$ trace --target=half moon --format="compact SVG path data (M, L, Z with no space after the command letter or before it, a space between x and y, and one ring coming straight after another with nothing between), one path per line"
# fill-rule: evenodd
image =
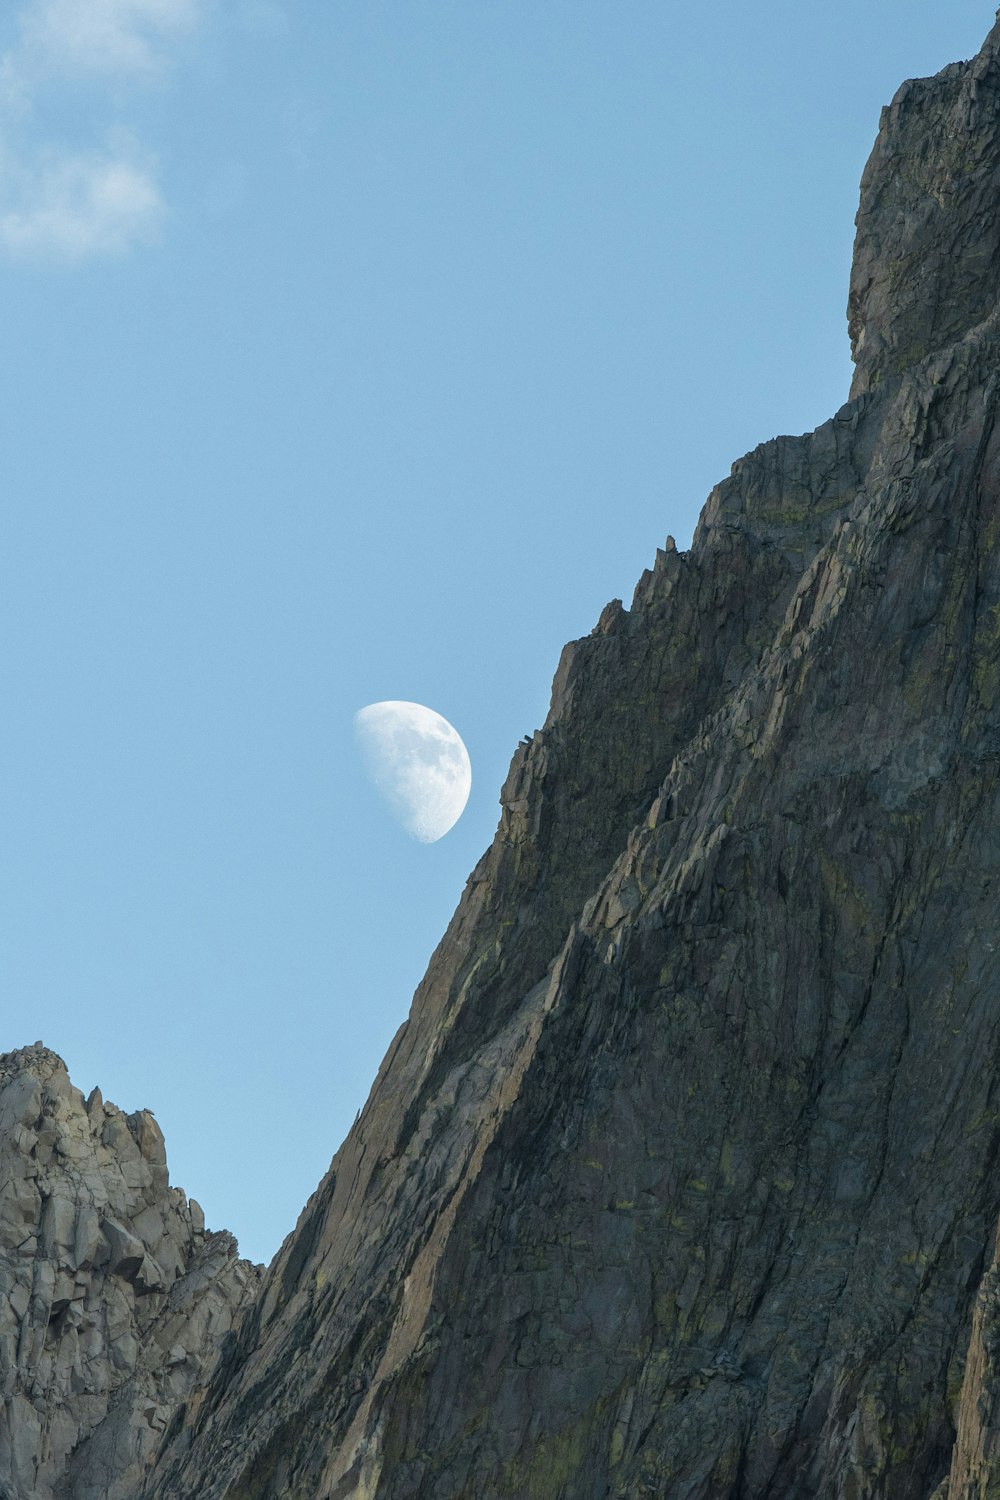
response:
M371 779L397 820L412 837L425 844L437 841L454 826L466 806L472 783L470 756L459 734L445 718L424 705L406 701L390 700L369 705L354 714L355 734Z

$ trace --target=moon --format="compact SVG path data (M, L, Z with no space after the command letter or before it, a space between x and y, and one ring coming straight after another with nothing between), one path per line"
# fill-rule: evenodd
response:
M371 779L399 823L415 839L426 844L439 840L455 825L465 808L472 785L471 761L461 736L444 717L420 703L391 700L367 705L354 715L355 734Z

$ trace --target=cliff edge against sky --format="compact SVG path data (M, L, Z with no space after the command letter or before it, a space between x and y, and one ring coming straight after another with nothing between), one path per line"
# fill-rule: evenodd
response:
M688 553L668 543L640 581L630 609L614 601L587 638L562 654L545 728L517 750L502 795L503 812L356 1125L258 1290L228 1248L214 1274L227 1290L187 1380L170 1385L144 1351L174 1292L144 1272L153 1245L144 1239L136 1204L115 1204L115 1223L146 1246L132 1280L137 1359L110 1378L132 1403L132 1391L156 1388L148 1434L137 1417L109 1492L148 1500L982 1500L1000 1489L997 1264L1000 1200L1000 23L973 60L903 87L884 114L864 182L850 292L852 398L827 425L761 445L711 494ZM74 1460L50 1459L44 1482L66 1497L90 1495L72 1443L107 1420L71 1407L58 1322L80 1297L28 1325L8 1294L18 1337L34 1338L32 1365L19 1360L12 1400L26 1400ZM106 1230L83 1307L118 1306L122 1268ZM64 1275L61 1239L3 1240L4 1254ZM203 1252L177 1195L177 1287ZM24 1116L3 1143L11 1162L39 1161L37 1126ZM59 1076L50 1054L3 1060L19 1079ZM5 1469L17 1498L50 1493ZM125 1128L142 1160L146 1127Z

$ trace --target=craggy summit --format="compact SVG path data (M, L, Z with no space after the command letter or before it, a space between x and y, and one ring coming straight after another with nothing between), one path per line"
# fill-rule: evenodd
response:
M1000 98L1000 22L976 58L902 88L886 112L864 179L849 307L856 373L850 402L813 434L762 444L710 495L689 553L662 549L627 610L615 600L590 636L565 648L545 727L514 754L495 841L476 868L358 1121L261 1284L226 1249L214 1271L219 1321L191 1313L173 1348L184 1283L205 1252L180 1198L152 1180L111 1215L135 1253L118 1260L114 1230L73 1270L95 1146L60 1167L58 1213L12 1182L42 1181L43 1130L4 1100L55 1063L13 1053L0 1077L4 1182L5 1262L3 1475L10 1495L193 1500L977 1500L1000 1493L1000 1267L994 1263L1000 1189ZM83 1349L122 1325L123 1280L136 1332L95 1401ZM112 1125L100 1148L144 1160L145 1127ZM31 1409L48 1446L38 1458L17 1413ZM127 1412L120 1446L99 1438L112 1413ZM171 1251L157 1259L148 1211L156 1209ZM101 1454L106 1489L95 1488L86 1445Z

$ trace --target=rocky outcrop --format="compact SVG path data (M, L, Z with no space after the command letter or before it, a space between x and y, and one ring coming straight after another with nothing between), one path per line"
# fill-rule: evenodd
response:
M239 1259L230 1234L206 1233L200 1207L169 1184L162 1133L149 1111L124 1114L94 1091L87 1100L70 1084L62 1059L38 1044L0 1057L0 1492L5 1500L43 1500L68 1494L81 1500L128 1500L136 1494L169 1422L183 1400L196 1393L238 1315L257 1287L260 1270Z
M1000 48L1000 24L971 63L952 65L934 78L905 83L882 116L877 142L864 175L849 299L850 332L856 368L852 396L872 389L881 381L913 368L928 356L949 346L995 312L1000 264L1000 221L995 208L1000 185L1000 120L997 108L997 59Z
M626 608L617 600L559 662L547 724L514 754L495 843L479 863L358 1121L228 1340L209 1340L185 1389L165 1383L160 1327L177 1289L135 1206L112 1209L92 1318L127 1284L140 1328L121 1403L131 1413L159 1392L159 1443L131 1416L126 1486L156 1447L139 1493L147 1500L923 1500L983 1500L999 1486L996 1228L1000 1212L1000 363L1000 24L976 59L904 88L887 111L864 179L849 311L857 371L850 402L816 433L762 444L711 494L688 554L667 542ZM73 1392L33 1355L20 1389L57 1449ZM96 1496L93 1482L74 1449L61 1493ZM110 1451L101 1411L78 1453ZM139 1125L126 1131L151 1171ZM17 1250L35 1271L34 1233Z

